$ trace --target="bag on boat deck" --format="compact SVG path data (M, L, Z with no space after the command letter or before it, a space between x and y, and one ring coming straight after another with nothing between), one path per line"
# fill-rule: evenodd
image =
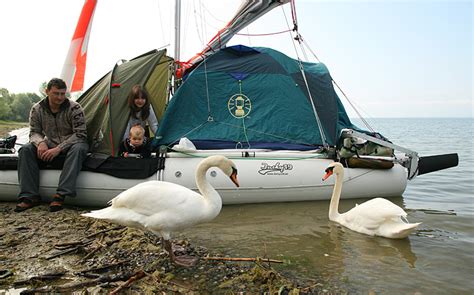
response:
M15 152L15 145L17 138L16 134L12 136L10 136L4 139L0 139L0 154L11 154Z
M345 167L352 168L379 169L391 169L394 165L393 161L382 159L364 158L359 156L368 156L391 157L394 153L393 149L367 140L356 137L343 137L340 146L338 153L340 157L340 161ZM378 133L372 133L371 136L389 142L390 141Z
M340 157L348 159L355 155L358 156L364 155L369 156L384 156L388 157L393 155L394 151L393 149L377 144L373 142L353 137L348 137L343 139L343 143L340 149L339 153Z
M352 157L347 159L342 157L341 162L345 167L352 168L378 169L382 170L387 169L391 169L394 165L393 161L389 160L379 159L372 159L364 158Z

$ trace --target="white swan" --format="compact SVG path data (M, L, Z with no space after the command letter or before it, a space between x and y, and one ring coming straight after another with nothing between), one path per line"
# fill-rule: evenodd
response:
M375 198L356 206L347 212L340 214L338 211L339 202L342 188L344 169L340 163L334 162L327 166L326 173L323 177L323 181L333 174L337 174L329 208L329 219L338 223L354 231L373 236L380 236L388 238L398 239L405 238L413 232L420 223L408 223L406 218L407 214L403 209L388 200L381 198Z
M103 209L82 214L82 216L104 219L111 222L127 226L151 231L162 238L162 246L168 251L171 261L177 264L185 266L191 266L195 264L197 259L187 256L174 256L170 240L172 232L181 230L196 224L212 220L219 214L222 207L222 199L218 193L207 180L205 174L210 167L217 167L227 174L238 188L239 184L237 178L237 169L232 161L223 156L212 156L201 161L197 168L195 176L199 194L187 188L173 183L161 181L150 181L139 184L121 193L110 201L111 206Z

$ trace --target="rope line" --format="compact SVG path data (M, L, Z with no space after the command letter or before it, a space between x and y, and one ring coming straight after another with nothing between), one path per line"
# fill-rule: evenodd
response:
M245 123L245 117L241 119L242 121L243 132L248 146L248 148L249 150L251 146L248 138ZM239 85L239 94L242 95L243 95L242 88L242 80L240 80L238 81Z
M211 123L214 123L227 126L228 127L242 129L246 128L245 129L245 130L246 135L249 131L254 133L272 137L276 139L281 140L291 141L296 144L299 144L311 146L316 146L312 143L304 142L298 139L295 139L281 136L257 130L252 129L245 126L230 124L230 123L215 121L215 120ZM206 121L201 124L195 127L188 131L171 141L171 144L178 141L181 138L186 137L190 134L204 126L206 124L210 123L212 122L210 121ZM170 147L172 146L167 146Z
M246 130L252 132L257 133L263 135L270 136L276 139L291 141L295 142L294 143L307 145L314 146L314 144L312 143L304 142L297 139L290 138L277 135L274 134L248 128L246 126ZM230 124L225 122L222 122L214 121L214 123L220 124L228 126L235 128L242 128L241 126L237 125Z
M281 34L293 31L290 28L289 30L279 31L280 32L266 33L254 34L246 33L248 34L242 33L238 33L234 35L245 36L253 37L264 36L269 36Z
M206 88L206 93L208 108L208 118L212 117L211 116L210 101L210 99L208 83L207 64L206 56L203 57L204 69L205 78Z
M293 0L291 0L290 5L291 5L291 9L293 22L295 28L297 28L298 22L297 24L297 19L296 8L295 1Z
M297 57L298 66L303 78L307 92L309 96L314 116L315 116L316 122L321 138L324 148L329 146L323 129L322 128L322 124L315 106L311 92L308 83L304 70L304 67L298 52L296 45L294 41L296 40L300 44L300 48L302 47L300 39L300 35L297 29L297 24L293 26L296 33L296 37L292 41L293 46ZM283 8L282 9L285 20L289 29L289 24L288 19L285 12ZM296 19L294 16L294 22ZM297 12L292 12L295 14Z
M249 141L247 133L247 129L245 125L245 118L242 118L243 132L245 137L246 143L247 141L248 149L252 148L251 147L251 145Z
M225 156L230 159L252 160L257 160L255 159L262 160L298 160L319 159L327 159L327 155L326 155L322 153L318 154L309 155L306 157L297 157L293 158L287 157L253 157L231 156ZM185 155L190 157L199 158L204 158L209 157L206 155L199 155L194 153L182 151L179 151L173 150L174 152Z
M187 135L191 134L191 133L200 128L209 122L210 121L206 121L204 122L198 126L185 133L177 138L176 138L173 140L171 142L167 147L169 147L170 148L173 143L178 141L179 140L184 137L187 137Z
M359 118L364 124L371 132L374 132L374 130L370 125L364 118L349 98L335 80L334 80L331 75L331 79L334 84L344 97L346 100L350 105L354 111L355 111ZM301 39L303 43L311 53L316 60L321 63L321 62L314 52L304 40L305 39Z

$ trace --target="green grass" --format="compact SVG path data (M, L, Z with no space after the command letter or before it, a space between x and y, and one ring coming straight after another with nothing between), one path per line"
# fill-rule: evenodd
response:
M0 138L4 138L7 137L9 132L13 130L21 128L26 127L28 126L28 122L24 122L8 121L0 120Z

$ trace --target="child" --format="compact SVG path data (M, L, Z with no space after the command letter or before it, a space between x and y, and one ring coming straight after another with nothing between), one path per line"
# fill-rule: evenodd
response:
M123 140L126 139L132 126L138 124L139 124L146 129L145 136L149 137L148 126L155 135L158 128L158 121L151 105L150 104L149 95L145 88L139 85L134 85L131 90L128 96L128 104L130 111L129 120L127 126L123 135Z
M124 157L128 157L132 154L136 154L137 157L142 158L150 158L151 154L149 142L145 136L145 130L140 124L136 124L130 128L129 137L124 140L121 144L119 148L119 156Z

